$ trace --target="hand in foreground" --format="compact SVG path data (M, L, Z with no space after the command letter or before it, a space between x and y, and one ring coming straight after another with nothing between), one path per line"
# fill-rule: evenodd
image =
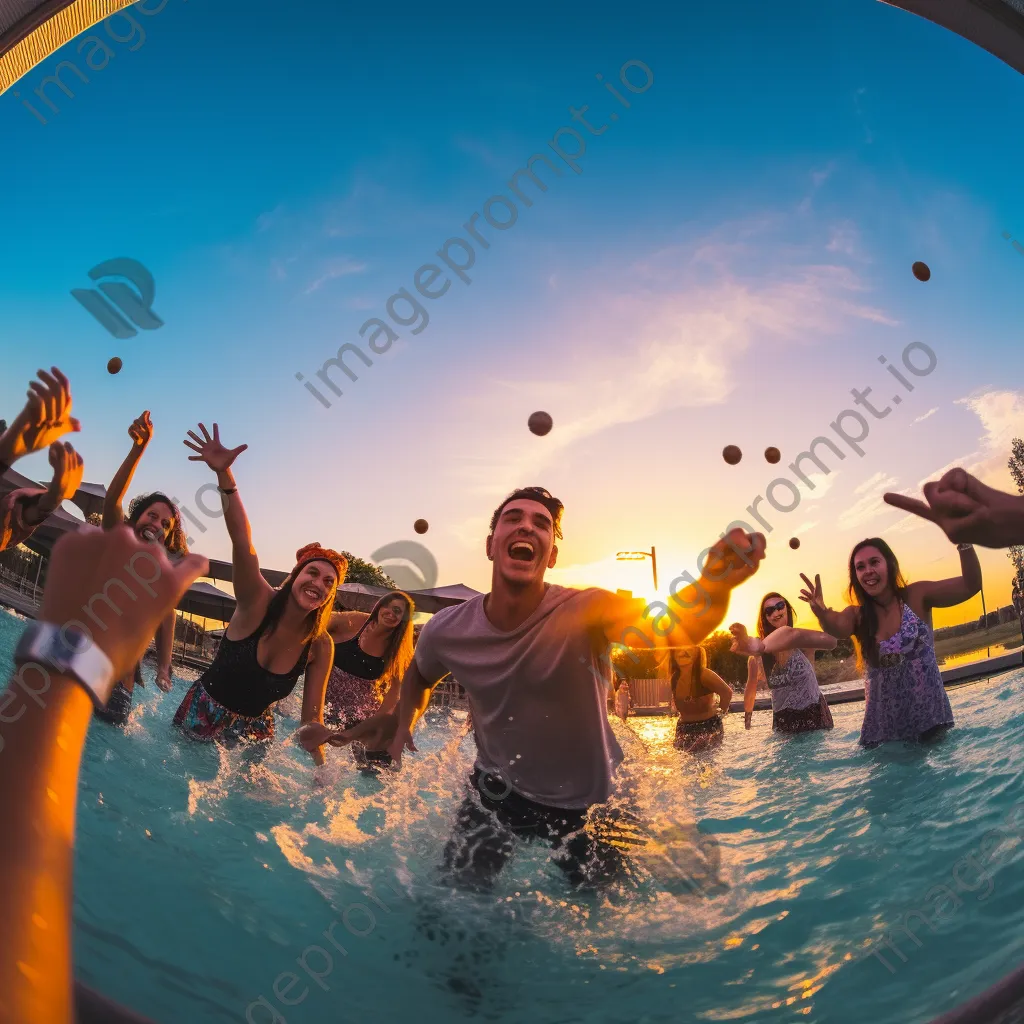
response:
M144 449L149 443L153 435L153 428L150 417L149 410L143 412L140 416L133 421L128 430L129 435L135 446Z
M38 371L39 381L30 381L27 404L0 437L0 462L10 466L16 459L48 447L66 433L80 431L80 422L70 415L72 403L69 382L59 369L52 367L50 373L43 370Z
M87 526L62 537L52 550L39 620L59 625L92 621L84 609L97 606L107 629L93 628L94 643L111 659L116 679L132 673L160 623L177 604L188 587L208 570L208 559L194 554L187 555L176 565L171 564L163 547L145 543L137 538L132 528L121 526L107 532ZM104 614L105 606L94 598L111 594L120 614ZM126 588L135 597L134 601L124 592Z
M246 450L248 446L244 444L232 449L226 448L220 441L218 424L213 423L213 434L212 438L204 424L200 423L199 428L204 435L202 439L193 431L188 431L188 435L192 440L182 442L189 448L198 453L198 455L188 457L190 461L204 461L210 469L219 472L229 469L239 454Z
M702 584L707 580L718 586L731 590L738 586L755 574L761 562L765 556L766 540L762 533L749 534L737 528L731 531L711 548L702 573Z
M961 468L953 468L938 480L923 485L924 502L895 493L885 493L884 499L886 503L919 516L938 525L952 542L977 544L992 548L1003 548L1024 543L1024 498L991 488Z
M173 688L173 681L170 673L165 673L159 670L156 677L156 684L161 691L166 693L171 691Z
M758 655L764 653L764 642L759 638L750 636L744 625L734 622L729 628L734 638L730 648L730 652L745 655Z
M800 591L800 599L808 603L811 610L817 617L827 609L823 600L823 593L820 579L820 575L816 575L813 585L807 576L801 573L801 577L806 587Z

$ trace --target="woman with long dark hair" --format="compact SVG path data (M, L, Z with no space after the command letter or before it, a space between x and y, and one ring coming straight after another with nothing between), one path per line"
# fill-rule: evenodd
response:
M837 643L834 637L823 632L794 628L794 608L787 599L777 592L770 592L761 599L756 638L750 637L742 624L733 624L730 629L734 637L731 651L748 655L748 678L744 694L745 727L750 728L758 683L763 680L770 690L773 714L772 727L774 731L793 733L832 729L834 724L829 706L819 687L814 668L815 651L834 649Z
M327 683L324 718L327 725L344 731L379 712L393 713L399 699L402 679L413 657L413 616L415 609L412 599L402 591L392 591L378 601L370 613L352 612L336 612L331 616L329 632L334 643L333 665ZM364 753L367 761L389 764L392 758L385 751Z
M123 501L140 460L152 438L153 428L148 411L144 411L128 428L133 447L115 474L107 490L103 505L102 527L107 531L124 523L131 527L141 541L162 545L172 557L184 557L188 550L180 512L174 502L161 491L138 496L130 502L127 519L123 511ZM145 685L140 664L116 685L105 710L97 710L96 714L109 724L124 725L130 715L135 685ZM166 693L172 688L171 664L176 612L172 610L156 632L157 664L156 683Z
M959 544L961 575L940 581L920 581L908 584L889 545L881 538L869 538L855 545L849 559L849 598L856 602L837 612L824 605L820 576L812 583L802 574L806 588L800 596L811 607L823 629L837 638L854 637L861 669L866 672L865 714L859 743L869 748L890 740L928 741L954 725L952 710L937 666L931 622L933 608L959 605L981 590L981 567L971 544Z
M721 744L724 732L722 718L729 710L734 692L723 679L707 667L707 657L703 646L671 648L670 676L673 699L678 715L674 744L675 748L694 753Z
M190 430L186 446L199 454L189 460L205 462L216 474L231 545L236 607L212 664L188 692L175 714L174 724L192 739L233 746L242 741L267 743L274 737L274 718L270 706L290 695L301 675L305 674L301 722L322 724L324 695L334 647L328 629L337 589L347 570L347 558L314 542L297 551L295 567L276 590L264 578L252 543L250 527L230 467L247 444L230 450L221 445L218 424L214 424L212 437L201 423L202 438ZM299 733L299 742L311 753L317 766L325 762L320 744Z

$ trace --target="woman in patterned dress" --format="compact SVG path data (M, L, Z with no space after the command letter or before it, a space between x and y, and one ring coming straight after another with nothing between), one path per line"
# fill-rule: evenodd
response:
M972 544L959 544L961 575L943 580L906 583L892 549L881 538L871 538L856 544L849 559L849 597L857 602L837 612L824 606L820 576L813 583L802 575L806 588L800 595L811 607L823 629L837 638L855 638L860 666L866 672L865 711L859 743L868 748L893 740L926 741L939 736L954 724L951 707L944 688L935 655L931 619L932 608L957 606L981 590L981 568Z
M772 727L774 731L793 733L832 729L834 724L829 706L819 687L814 669L814 651L835 649L836 639L823 632L794 628L795 612L789 601L776 591L763 596L760 606L757 638L749 636L744 626L735 623L730 629L734 637L731 651L748 655L748 678L744 694L745 725L749 730L759 680L764 680L771 693L773 714Z

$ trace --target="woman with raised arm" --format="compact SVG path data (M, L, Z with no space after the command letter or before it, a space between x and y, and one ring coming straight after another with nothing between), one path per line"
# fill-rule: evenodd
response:
M677 749L695 753L721 744L724 733L722 718L728 713L734 692L723 679L707 667L707 657L703 646L689 646L670 649L670 676L673 700L678 713L674 744Z
M174 502L161 491L138 496L130 502L127 520L123 511L123 501L140 460L152 438L153 430L149 412L145 411L130 425L128 432L133 446L110 483L104 501L102 524L105 531L126 523L143 542L161 544L172 558L185 556L188 550L180 512ZM125 725L131 710L135 685L145 685L140 664L134 667L133 672L117 683L105 710L96 712L102 720L114 725ZM176 613L173 608L156 632L157 664L156 683L165 692L172 690L171 663Z
M837 642L834 637L822 632L794 628L794 609L787 599L775 591L763 596L760 606L757 638L750 637L742 624L734 624L729 628L734 637L731 651L748 655L748 678L744 694L745 728L750 729L758 682L764 680L771 693L774 731L793 733L832 729L834 725L829 706L819 687L814 669L814 651L835 649Z
M940 581L920 581L907 585L892 549L881 538L870 538L855 545L849 560L849 597L857 602L837 612L824 605L820 576L812 583L802 574L806 589L800 592L828 634L841 638L855 637L860 667L867 672L864 719L859 743L867 748L892 740L928 741L954 725L953 715L937 664L931 624L932 608L959 605L981 590L981 568L971 544L959 544L961 575Z
M402 591L393 591L380 599L370 613L352 612L336 612L331 616L329 632L334 644L333 665L327 683L324 717L326 725L345 730L380 712L391 713L397 707L402 679L413 657L413 616L415 609L412 599ZM390 765L392 757L385 751L363 751L356 749L357 759Z
M348 568L347 558L314 542L296 552L296 565L276 590L264 579L251 539L250 525L240 499L230 466L247 445L227 450L220 441L218 424L213 425L213 437L201 423L202 439L192 430L184 444L198 454L189 460L205 462L216 474L232 548L233 584L237 604L212 664L188 692L175 714L174 724L192 739L234 746L240 742L270 742L274 737L274 719L270 706L290 695L304 672L302 724L322 723L325 688L333 654L333 643L328 631L335 596ZM299 739L318 765L325 763L320 742L306 741L301 733Z

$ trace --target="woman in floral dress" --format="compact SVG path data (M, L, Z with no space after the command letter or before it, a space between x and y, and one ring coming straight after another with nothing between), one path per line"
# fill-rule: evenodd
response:
M855 637L861 669L866 671L865 712L859 743L867 748L892 740L926 741L942 734L954 724L952 711L941 678L935 654L931 618L932 608L957 606L981 590L981 568L972 545L959 544L961 575L943 580L906 583L892 549L881 538L870 538L855 545L849 560L849 598L857 603L835 612L823 603L820 576L812 583L802 575L806 588L800 595L809 605L825 631L838 638Z

